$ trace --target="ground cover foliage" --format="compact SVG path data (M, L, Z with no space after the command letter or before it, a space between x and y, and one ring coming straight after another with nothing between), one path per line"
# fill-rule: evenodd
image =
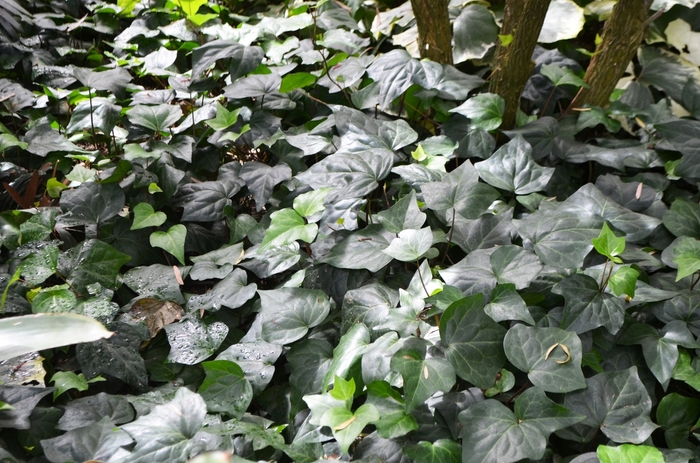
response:
M692 0L655 1L651 10L660 11L609 107L567 112L613 2L554 0L539 40L516 129L500 131L503 99L486 91L495 46L502 6L452 0L455 67L418 59L411 4L349 1L208 3L204 0L49 2L26 2L17 41L0 43L0 175L5 185L0 197L1 276L0 461L208 462L273 460L307 462L328 459L397 462L685 462L698 460L700 293L700 210L697 187L700 173L700 7Z

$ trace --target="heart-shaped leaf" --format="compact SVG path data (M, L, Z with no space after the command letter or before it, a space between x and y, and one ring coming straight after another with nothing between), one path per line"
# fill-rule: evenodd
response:
M167 219L166 213L160 212L156 212L150 204L146 203L139 203L133 208L134 214L134 219L130 229L133 230L151 227L157 227L163 224Z
M185 260L184 249L187 230L184 225L178 224L169 228L167 232L159 231L153 232L150 236L150 246L162 248L177 258L182 265L185 265Z

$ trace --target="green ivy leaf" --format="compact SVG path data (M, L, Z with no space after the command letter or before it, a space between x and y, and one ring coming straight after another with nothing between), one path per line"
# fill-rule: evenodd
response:
M403 436L412 431L418 429L418 424L416 418L410 413L406 413L406 405L400 393L392 388L386 381L376 381L367 385L367 392L368 394L367 403L374 405L378 411L381 418L374 424L377 428L377 433L383 438L389 439Z
M605 222L598 237L591 240L597 252L618 264L622 262L618 257L625 249L625 237L617 237Z
M692 429L700 416L700 400L693 398L683 396L677 393L672 393L663 397L659 403L656 413L656 420L660 426L664 429L664 437L669 448L682 448L687 446L687 439Z
M401 349L392 356L391 363L391 369L400 373L404 380L404 387L406 402L406 412L410 412L422 404L437 391L448 392L456 382L455 370L448 361L438 358L427 358L414 349Z
M649 417L652 403L645 386L639 378L636 366L620 371L600 374L586 379L586 389L566 394L564 398L564 406L573 411L586 416L585 420L569 428L558 431L557 435L565 439L581 442L588 442L601 431L611 440L618 443L643 443L657 427Z
M376 218L384 227L388 232L397 234L407 229L420 229L426 221L426 214L420 211L417 202L415 190L411 190L409 194L404 196L388 209L377 213Z
M531 325L535 325L535 322L528 310L525 302L518 293L514 284L500 284L495 287L491 293L490 301L484 308L485 313L495 321L498 322L509 320L516 320L523 321Z
M419 230L406 229L399 232L397 237L393 239L387 248L381 252L383 252L397 260L404 262L416 262L422 258L430 249L433 242L433 233L431 228L427 227Z
M258 250L262 252L274 246L282 246L300 240L310 243L315 239L318 232L318 227L315 223L307 224L304 219L299 213L289 208L276 211L271 214L271 223L267 230L264 238Z
M563 85L570 85L578 88L582 87L585 88L589 88L589 86L584 79L578 76L569 68L546 64L542 64L540 68L541 74L550 79L556 88Z
M222 131L227 129L237 122L241 108L237 108L231 112L217 101L216 110L216 116L212 119L207 119L204 123L216 131Z
M82 373L76 374L71 371L61 371L54 373L50 381L54 384L56 388L53 393L53 400L54 400L68 390L75 389L78 391L84 391L88 390L90 382L91 383L102 381L106 381L103 377L97 376L89 380L88 381Z
M159 105L137 105L127 112L128 119L135 124L157 133L165 131L179 120L183 114L179 105L172 105L163 104Z
M679 240L673 249L674 255L673 262L678 265L678 273L676 279L678 281L697 272L700 268L700 241L691 237L685 236Z
M229 331L227 325L219 321L208 323L196 318L191 317L164 327L171 348L168 357L168 361L189 365L194 365L199 363L211 356L221 345Z
M304 72L297 73L292 73L285 75L282 79L279 90L280 93L287 93L300 88L304 88L312 85L317 81L317 77L312 74Z
M346 408L342 407L334 407L327 410L321 418L321 424L330 427L333 434L339 444L342 453L347 454L349 447L368 424L378 421L380 417L379 413L373 405L369 404L364 404L357 409L354 413Z
M138 204L133 208L134 216L133 224L130 229L133 230L151 227L158 227L164 223L167 219L166 213L160 212L156 212L150 204L143 202Z
M529 327L519 324L512 327L507 333L503 341L506 355L511 363L522 371L527 373L531 382L545 391L558 393L569 392L586 387L581 367L582 353L581 341L575 333L557 328L549 328Z
M312 216L325 210L324 200L332 188L320 188L300 195L294 198L293 203L293 209L300 215L308 220Z
M330 390L329 393L332 397L338 400L347 401L350 403L355 393L355 382L353 377L347 381L340 377L336 375L333 384L333 389Z
M260 314L262 326L262 337L265 341L278 344L289 344L302 338L310 329L324 321L330 310L330 301L327 295L319 290L312 290L300 288L282 288L274 290L258 291L262 307Z
M611 291L617 296L624 294L628 295L630 298L634 298L636 282L640 274L637 270L629 266L621 266L614 272L608 281Z
M459 463L462 461L461 456L462 450L461 445L451 440L445 439L438 439L434 443L422 441L417 444L408 446L403 449L403 453L410 458L416 463Z
M483 389L487 389L493 386L495 378L505 363L505 355L503 349L503 341L506 330L491 319L484 311L481 293L460 300L449 306L442 316L440 324L440 338L446 347L445 352L447 358L454 367L457 374L462 378Z
M617 447L606 446L602 445L598 446L596 453L601 463L665 463L666 461L662 453L655 447L643 445L636 445L624 444Z
M246 380L245 375L240 366L230 360L215 360L202 363L206 376L198 391L207 404L207 410L212 413L225 413L239 419L246 411L253 397L253 390L251 384Z
M612 334L616 333L624 323L625 308L622 301L618 298L609 294L600 292L598 282L589 276L579 274L575 274L566 278L553 287L552 292L564 296L565 304L562 318L561 327L575 332L579 334L603 326Z
M532 157L532 149L530 145L519 133L510 141L501 147L486 160L475 164L475 168L484 181L492 186L520 195L524 195L544 190L554 173L554 168L539 166Z
M502 123L502 119L505 109L505 102L501 96L490 93L482 93L470 98L461 105L450 110L450 112L457 113L469 118L471 121L471 127L491 131L498 129Z
M202 450L202 444L200 440L195 438L203 424L206 413L206 405L204 399L199 395L183 387L178 389L173 399L165 404L155 406L149 414L139 417L136 421L122 426L123 430L130 434L136 442L136 446L126 460L133 463L144 462L163 463L175 461L185 461L196 453Z
M478 463L495 461L509 463L526 458L538 460L543 457L549 435L553 432L572 425L583 420L584 416L575 413L551 401L540 388L534 387L527 390L516 399L514 412L498 401L490 399L472 405L459 415L459 420L463 427L461 432L463 453L462 458L463 463Z
M169 228L167 232L159 231L153 232L150 236L150 243L152 247L158 247L165 250L177 258L182 265L185 265L185 257L184 253L185 241L187 230L185 226L180 223Z

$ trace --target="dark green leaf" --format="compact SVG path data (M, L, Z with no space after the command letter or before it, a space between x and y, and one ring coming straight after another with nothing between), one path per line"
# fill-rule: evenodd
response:
M460 463L462 451L461 446L456 442L446 439L439 439L433 443L422 441L417 444L409 446L404 448L403 453L417 463Z
M520 135L516 135L511 141L504 145L485 161L479 162L474 165L480 177L490 185L519 195L523 195L544 190L554 173L554 168L541 167L532 158L532 147Z
M564 406L577 413L585 415L586 419L581 423L557 433L560 437L578 442L588 442L601 430L611 441L621 443L640 443L645 441L657 426L650 420L651 400L637 373L637 368L633 367L622 371L599 374L586 380L587 389L567 394L564 399Z
M478 294L453 303L443 314L440 324L440 336L442 343L446 346L445 354L457 373L460 377L483 389L493 386L496 377L505 362L505 355L503 351L503 340L506 330L488 316L483 310L482 296Z
M122 430L117 428L108 416L95 423L87 426L72 429L58 437L40 441L46 456L52 462L103 460L109 459L123 446L127 446L133 442L131 436Z
M531 382L545 391L558 393L569 392L586 387L581 367L582 353L581 341L575 333L557 328L547 328L529 327L519 324L511 328L506 335L503 343L508 360L521 371L526 372Z
M453 53L455 64L470 60L477 59L482 59L491 48L496 44L498 29L492 13L487 7L477 4L471 4L463 8L454 22L454 37L455 41Z
M575 332L579 334L603 326L611 333L615 334L624 322L625 309L622 300L610 294L600 291L598 282L588 276L580 274L575 274L566 278L553 287L553 292L564 297L565 303L562 319L561 327Z
M400 373L404 380L404 390L406 401L405 407L406 412L410 412L422 404L437 391L448 392L456 382L455 370L449 362L440 358L426 358L414 349L401 349L391 358L391 369Z
M228 333L229 329L223 322L206 323L197 318L187 318L177 323L168 325L164 328L166 332L171 349L168 358L169 361L188 365L196 365L212 355L219 347Z
M501 96L490 93L485 93L474 96L461 105L449 111L461 114L470 119L473 127L489 131L495 130L502 124L502 117L505 110L505 102Z
M518 397L515 406L515 414L503 404L491 399L475 404L460 414L460 421L463 425L462 434L462 444L463 448L462 461L466 463L477 463L495 461L510 463L526 458L538 460L543 457L549 435L553 432L579 422L583 417L553 402L539 388L530 388Z
M265 341L280 344L289 344L300 339L307 333L309 329L323 322L330 310L330 302L328 298L322 291L297 288L281 288L276 290L258 291L261 300L262 308L260 315L262 326L262 336Z
M198 391L207 404L207 411L215 413L225 413L236 418L240 418L248 407L253 396L253 391L251 385L245 378L243 370L236 363L226 360L216 360L202 363L206 376Z
M660 426L664 429L664 434L667 445L671 448L685 447L690 432L700 416L700 400L688 397L676 393L672 393L665 396L659 403L656 413L656 420Z
M87 286L96 283L106 288L115 289L118 285L117 278L122 265L131 260L129 256L122 253L102 241L91 239L82 242L59 257L58 270L74 288L83 295L88 295Z
M185 461L189 458L203 449L203 442L194 438L202 426L206 413L206 405L201 396L184 388L180 388L175 395L174 399L166 404L157 406L147 415L141 417L131 423L125 425L121 427L136 440L136 445L131 454L125 458L124 463L161 463L176 461Z
M125 196L123 190L115 183L105 184L91 183L83 183L80 187L70 190L63 191L61 195L61 208L69 219L82 223L89 224L100 224L117 215L123 209L125 202Z

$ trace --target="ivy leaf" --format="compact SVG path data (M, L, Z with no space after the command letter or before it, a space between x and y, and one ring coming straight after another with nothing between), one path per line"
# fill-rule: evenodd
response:
M187 183L179 187L178 191L171 200L171 205L175 207L184 207L182 221L191 221L212 222L224 218L224 208L231 205L230 198L238 192L245 183L240 179L233 181L227 180L220 181L209 181L198 183Z
M599 374L586 380L587 388L582 390L566 394L564 398L564 406L575 412L585 415L585 420L571 427L557 432L560 437L578 442L589 442L601 430L611 441L619 443L643 443L657 427L651 420L649 416L652 404L646 389L638 375L636 366L622 371Z
M82 373L76 374L70 371L60 371L53 374L50 382L54 383L56 388L53 393L53 400L65 392L71 389L75 389L82 392L88 390L90 382L105 381L105 379L99 376L98 376L88 381Z
M445 439L439 439L432 443L424 441L408 446L403 449L403 453L417 463L459 463L462 461L461 457L462 449L460 444L451 440Z
M162 105L138 105L129 110L127 114L130 121L135 124L157 133L167 131L168 128L177 122L181 118L183 114L180 106L176 105L160 104Z
M99 374L106 374L120 379L126 383L141 391L146 389L148 382L148 374L146 370L144 361L139 352L139 348L142 342L150 339L150 334L144 325L130 325L120 322L113 322L109 327L116 333L108 338L89 343L80 344L76 346L76 356L84 374L88 378L92 378Z
M184 388L179 388L171 402L155 406L149 414L142 416L133 422L122 426L123 430L130 434L136 440L136 445L131 454L124 459L124 463L164 463L174 461L184 461L203 449L204 444L200 440L195 438L203 424L206 413L206 405L204 399L199 395Z
M491 48L495 45L498 32L498 27L495 22L492 12L483 5L475 4L468 4L460 13L454 22L454 39L455 43L453 52L455 65L471 59L482 59Z
M438 358L427 358L414 349L401 349L393 355L391 362L391 369L400 373L404 380L404 387L406 402L405 408L406 412L410 412L422 404L437 391L448 392L456 382L455 370L448 361Z
M304 193L294 198L293 205L293 209L300 215L308 220L312 216L325 210L324 200L328 194L332 189L330 188L320 188L306 193Z
M283 246L294 242L300 240L310 243L314 241L318 232L318 227L315 223L307 224L304 218L293 209L287 208L273 212L270 216L271 222L266 232L258 251L262 252L275 246Z
M652 326L645 324L637 323L630 326L619 340L619 344L626 345L641 344L645 360L651 371L664 388L667 388L679 358L678 345L690 348L696 347L695 339L683 321L671 321L659 332Z
M125 431L118 429L109 417L104 417L98 422L85 426L70 429L67 433L55 438L41 440L41 445L44 450L46 457L50 461L105 461L114 455L116 449L130 444L134 441Z
M207 119L204 123L216 131L221 131L229 128L237 122L241 108L237 108L231 112L217 101L216 112L216 116L212 119Z
M100 224L116 216L123 209L125 202L125 197L124 192L117 183L103 184L90 182L82 184L80 187L70 190L66 190L61 193L61 208L70 219L83 223L90 224Z
M517 292L515 284L500 284L495 287L491 293L490 301L484 308L485 313L495 321L498 322L509 320L516 320L523 321L535 326L535 322L528 310L525 302Z
M356 388L354 378L347 381L340 377L336 375L333 382L333 388L329 392L330 395L337 400L346 401L346 403L350 403L355 393Z
M510 463L526 458L538 460L543 457L549 435L553 432L581 421L584 417L565 408L548 399L541 389L534 387L527 390L515 400L515 413L496 400L490 399L472 405L458 416L463 427L461 435L463 452L461 460L465 463L478 463L494 461Z
M566 278L554 286L551 291L564 297L565 304L560 327L580 334L598 327L603 326L612 334L616 333L624 323L625 307L620 299L607 293L601 293L597 281L587 275L575 274Z
M532 157L532 148L521 135L517 135L510 141L501 147L490 157L486 160L473 165L482 179L492 186L520 195L542 191L548 184L554 172L554 168L542 167L537 164Z
M558 393L569 392L586 387L581 367L582 353L581 341L575 333L557 328L549 328L529 327L519 324L508 330L503 342L506 355L511 363L522 371L527 373L531 382L545 391Z
M429 251L433 242L433 234L431 228L427 227L419 230L406 229L399 232L397 237L393 239L389 246L382 251L393 258L403 262L416 262Z
M347 454L349 447L368 424L378 421L380 417L379 413L373 405L369 404L364 404L357 409L354 413L346 408L342 407L334 407L327 410L321 418L321 424L330 427L340 447L342 453Z
M80 398L69 402L66 406L65 412L61 417L56 428L65 431L95 424L101 420L106 418L111 422L117 424L122 424L130 422L134 420L134 409L123 396L113 396L102 392L95 395Z
M449 111L457 113L469 118L473 128L481 129L487 131L493 131L500 127L505 109L505 102L501 96L490 93L483 93L470 98L461 105Z
M133 230L151 227L157 227L163 224L167 219L166 214L162 212L156 212L150 204L142 202L138 204L133 208L134 214L134 218L133 223L130 229Z
M656 413L656 419L658 423L664 430L664 437L669 448L682 448L686 446L688 436L700 416L700 400L693 398L683 396L677 393L672 393L663 397L659 403Z
M676 281L678 281L697 272L700 268L700 243L697 239L687 236L685 236L679 240L673 249L674 255L673 262L678 265L678 271Z
M286 163L280 163L272 167L256 161L252 161L244 164L241 168L239 175L246 183L249 190L253 195L256 205L256 210L259 211L264 207L272 194L273 188L278 184L291 178L292 174L291 168Z
M379 413L381 418L375 424L378 434L383 438L389 439L403 436L412 431L418 429L418 424L416 418L411 414L406 412L406 405L402 396L385 381L376 381L367 385L367 402L375 406Z
M388 209L377 213L376 218L384 227L388 232L397 234L407 229L420 229L425 222L426 218L426 214L420 211L417 202L415 190L411 190L409 194L404 196Z
M596 453L601 463L665 463L666 461L663 454L655 447L644 445L636 445L624 444L617 447L606 446L602 445L598 446Z
M593 247L591 240L599 235L600 229L603 223L602 219L590 213L581 213L552 210L538 210L521 221L514 223L519 233L533 243L535 252L544 264L553 266L557 268L578 268L583 266L584 259Z
M66 279L79 293L84 295L88 293L87 289L88 285L98 283L105 288L116 289L118 285L117 278L122 265L130 260L130 256L123 254L104 242L96 239L90 239L83 242L59 256L58 267L59 272L66 277Z
M115 94L118 98L123 99L126 95L126 89L127 85L133 78L126 69L119 67L105 71L97 72L87 68L79 68L75 67L73 71L74 76L85 86L98 90L109 91Z
M175 362L187 365L194 365L199 363L211 356L221 345L230 329L222 322L207 323L197 318L187 318L177 323L170 324L164 327L170 346L170 352L168 356L168 361Z
M456 169L450 172L439 182L430 182L420 185L426 203L430 209L437 211L448 211L453 209L465 219L475 219L482 215L498 196L496 190L485 184L478 182L478 174L471 162L467 161Z
M449 306L442 316L440 326L440 339L445 348L445 354L459 376L480 388L487 389L493 385L496 376L505 363L505 355L503 351L503 341L506 330L487 315L483 309L482 295L478 294L460 300Z
M563 85L570 85L578 88L582 87L589 88L589 86L584 79L578 76L570 69L566 67L556 66L557 65L542 64L540 67L541 74L550 79L556 88Z
M169 228L167 232L159 231L153 232L150 236L150 242L151 246L161 248L175 256L182 265L185 265L185 257L184 253L185 241L187 230L185 226L180 223Z
M240 366L230 360L215 360L202 363L206 376L198 391L207 404L207 410L212 413L225 413L238 419L242 416L247 409L253 397L253 390L250 383L246 380L245 375Z
M628 295L630 298L634 298L636 282L640 274L637 270L629 266L622 266L617 269L609 279L608 283L613 293L617 296L624 294Z
M260 314L262 326L262 336L265 341L282 345L291 343L302 338L310 329L324 321L330 310L330 300L322 291L297 288L282 288L274 290L259 291L262 308Z
M230 346L216 357L216 360L227 360L236 363L244 372L246 380L250 383L253 389L253 393L257 395L262 392L272 379L275 369L274 364L282 353L282 346L271 344L261 340L250 342L243 342Z
M622 263L621 259L618 257L625 249L625 237L617 237L608 226L607 222L605 222L601 231L598 237L591 240L597 252L616 263Z
M0 424L3 428L30 429L31 422L30 417L31 413L42 398L52 392L54 388L25 386L17 386L3 385L0 389L0 402L7 404L0 412ZM12 357L2 357L8 359Z
M676 236L681 237L686 236L700 239L700 205L687 199L682 197L678 197L673 202L670 209L663 217L663 222L667 229Z
M372 272L377 272L393 260L391 256L381 252L389 246L390 240L395 236L388 232L380 224L372 224L361 230L348 235L344 240L334 246L329 254L319 259L319 261L329 264L335 267L347 269L366 269Z

